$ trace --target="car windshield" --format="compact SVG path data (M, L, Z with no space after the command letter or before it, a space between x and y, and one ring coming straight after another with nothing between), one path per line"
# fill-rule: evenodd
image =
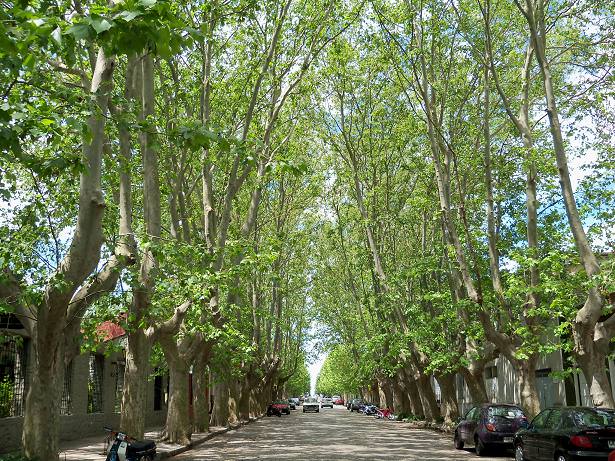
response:
M571 411L571 416L577 426L582 427L611 426L615 426L615 412L598 409L582 409L578 410Z
M504 406L493 406L488 408L488 416L493 417L502 417L508 419L513 419L522 418L524 415L521 409L516 407Z
M317 403L317 400L314 398L308 398L304 401L307 403Z

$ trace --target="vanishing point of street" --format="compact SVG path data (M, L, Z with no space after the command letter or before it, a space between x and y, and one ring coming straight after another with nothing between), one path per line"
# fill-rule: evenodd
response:
M229 432L213 439L184 454L173 458L178 461L261 460L428 460L492 460L507 461L513 459L512 452L497 454L478 458L473 449L455 450L450 435L437 433L431 430L411 429L408 424L385 420L350 412L341 406L331 409L321 409L320 413L304 413L299 409L281 417L265 417L238 430Z

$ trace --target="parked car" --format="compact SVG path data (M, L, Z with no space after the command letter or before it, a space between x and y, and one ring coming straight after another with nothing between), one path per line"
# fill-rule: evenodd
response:
M295 402L291 399L288 399L288 403L290 410L296 410L296 406Z
M534 418L528 428L520 430L515 436L514 441L516 460L540 461L545 460L567 461L582 460L599 460L608 461L610 452L615 449L615 411L611 410L585 407L564 407L560 408L550 408L543 411Z
M364 405L364 403L362 399L354 399L350 401L350 408L349 408L351 412L355 411L359 411L361 405Z
M313 397L309 397L304 400L303 405L303 412L312 411L319 412L320 410L320 405L317 399Z
M300 406L301 404L301 402L299 398L293 397L288 400L292 401L295 405L296 406Z
M321 408L327 407L332 408L333 408L333 402L331 398L327 397L323 397L321 400Z
M515 405L499 404L482 404L471 409L460 420L454 432L454 444L456 449L461 449L467 444L474 445L477 455L484 456L490 448L508 449L513 447L514 435L518 430L527 426L528 422L521 408Z
M343 405L345 404L344 399L338 396L334 396L333 398L332 396L333 403L336 405Z
M282 413L281 409L274 403L270 403L267 408L266 414L268 417L272 416L276 416L281 417Z
M290 408L289 404L287 400L278 400L273 403L273 407L279 409L280 413L289 415L290 413Z

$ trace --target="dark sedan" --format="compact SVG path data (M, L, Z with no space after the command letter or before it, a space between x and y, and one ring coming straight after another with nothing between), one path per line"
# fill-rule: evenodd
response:
M349 408L351 412L355 411L359 411L361 406L365 404L365 402L361 399L354 399L350 401Z
M489 449L494 448L505 449L513 447L514 433L521 428L527 426L527 419L519 406L502 404L484 404L471 408L458 424L454 434L454 444L457 449L462 449L466 443L475 446L476 453L480 456L484 456Z
M600 460L607 461L609 454L615 447L615 411L603 409L584 407L549 408L537 415L528 428L518 432L515 437L515 454L516 460L540 461L545 460L551 461Z

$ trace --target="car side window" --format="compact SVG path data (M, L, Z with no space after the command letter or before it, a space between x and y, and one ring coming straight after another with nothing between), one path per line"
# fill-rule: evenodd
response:
M473 420L475 422L479 421L481 413L481 409L480 408L476 408L474 413L472 421Z
M473 407L475 408L470 409L466 415L464 419L467 421L473 421L474 417L474 416L477 412L477 407Z
M545 428L550 429L555 429L559 427L562 414L562 413L561 409L553 409L551 411L547 421L546 420Z
M551 411L552 410L545 410L537 415L532 421L531 426L534 428L538 429L542 429L546 426L547 420Z

